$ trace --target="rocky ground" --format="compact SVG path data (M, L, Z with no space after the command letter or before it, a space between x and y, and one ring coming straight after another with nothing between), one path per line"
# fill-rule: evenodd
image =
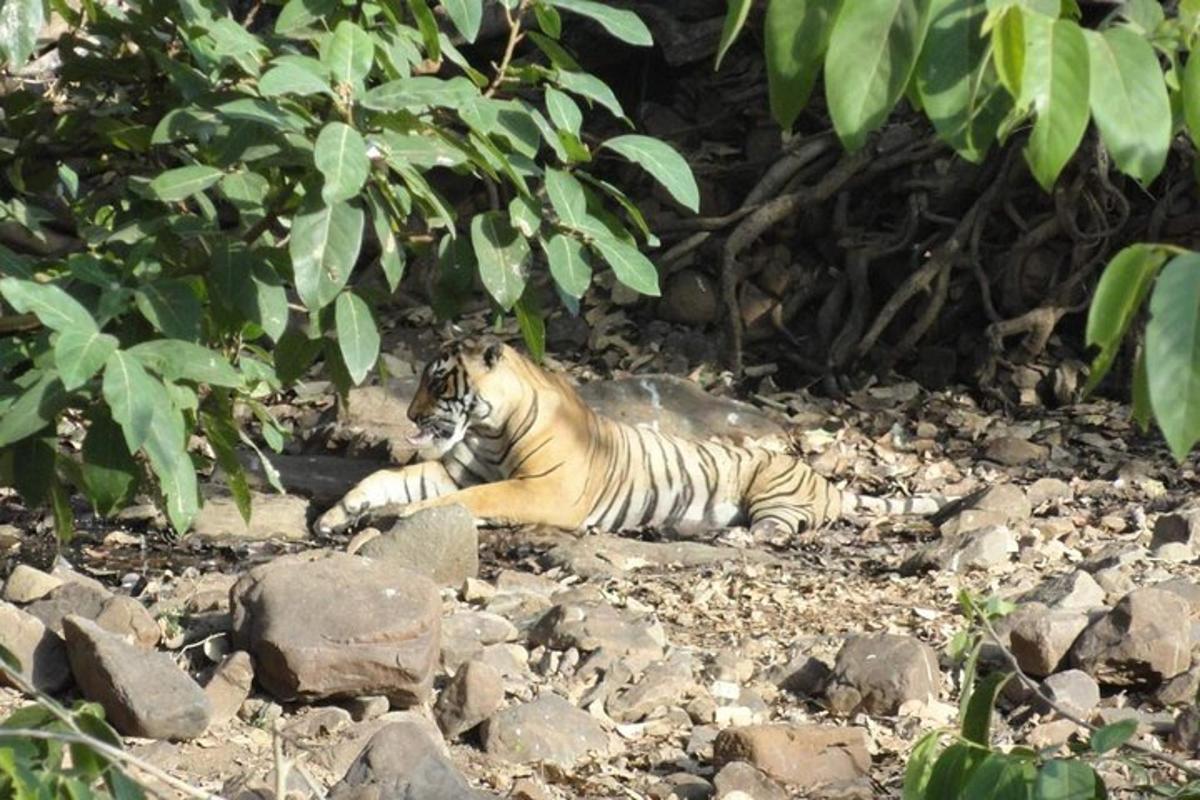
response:
M955 598L962 588L1019 602L1000 630L1021 664L1061 705L1097 723L1135 716L1143 744L1192 759L1200 745L1195 704L1200 672L1191 655L1200 635L1200 506L1191 505L1197 476L1132 427L1125 409L1106 402L1025 408L1020 395L1007 412L986 411L964 393L929 393L903 381L869 388L836 402L778 390L764 368L751 407L728 400L717 376L695 370L692 379L642 377L589 383L591 401L634 422L795 447L821 472L866 494L987 492L945 520L857 518L791 541L751 541L742 529L691 541L524 530L479 530L458 510L436 512L327 542L310 539L306 524L354 478L378 466L381 453L404 459L404 396L427 341L392 342L391 385L357 390L339 413L320 384L308 384L274 410L298 433L289 453L274 460L289 494L271 495L263 478L251 526L242 524L216 477L195 535L171 550L161 543L150 507L84 530L56 565L11 562L0 605L0 643L19 654L33 683L58 697L97 699L136 755L203 789L231 797L274 796L279 768L288 793L299 797L748 798L898 796L906 754L923 731L955 722L959 672L944 651L962 622ZM1057 749L1078 733L1076 726L1015 688L1002 696L997 741ZM616 350L612 372L681 371L669 347L641 355L607 341L595 351ZM8 497L1 535L11 554L32 550L39 522ZM1135 794L1146 775L1115 759L1102 767L1110 788ZM2 690L6 710L24 702L13 690Z

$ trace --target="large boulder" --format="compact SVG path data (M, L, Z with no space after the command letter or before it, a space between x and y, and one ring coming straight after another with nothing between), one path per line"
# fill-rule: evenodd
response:
M533 701L509 708L494 715L484 724L482 742L486 752L504 760L518 763L551 762L563 766L569 766L591 752L608 753L609 739L597 720L557 695L545 694Z
M104 708L106 717L119 732L125 735L161 739L193 739L204 733L212 716L211 704L203 689L175 664L167 653L142 649L87 619L72 615L62 619L67 651L76 682L86 698L98 703Z
M782 723L727 728L718 735L714 744L714 761L718 767L727 763L743 761L753 765L772 778L802 788L809 788L823 784L850 781L868 775L871 763L867 734L864 728Z
M1088 627L1077 639L1071 651L1072 664L1096 678L1104 686L1154 687L1187 670L1191 662L1189 626L1187 622L1190 609L1187 602L1174 593L1154 588L1142 588L1130 592L1107 614Z
M235 643L254 655L256 679L275 696L284 700L385 695L396 705L409 706L428 700L438 656L441 605L437 589L428 578L397 566L337 552L315 551L282 557L249 570L231 590Z

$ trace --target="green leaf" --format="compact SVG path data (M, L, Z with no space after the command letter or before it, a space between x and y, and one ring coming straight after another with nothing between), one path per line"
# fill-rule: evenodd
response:
M828 107L835 128L846 149L857 150L865 143L868 134L880 127L903 93L911 76L926 33L930 0L856 0L843 4L834 23L825 60L825 78Z
M699 212L699 190L689 166L682 156L669 145L652 137L631 134L610 138L601 145L618 153L642 167L667 189L674 199L693 212Z
M91 421L83 444L81 471L83 487L97 514L102 517L107 517L123 508L132 497L138 483L140 470L136 461L130 453L121 428L102 407L96 406L91 413Z
M637 46L650 46L654 43L651 32L634 12L624 9L614 8L608 4L589 0L548 0L549 4L566 11L588 17L600 24L608 33L625 42Z
M454 142L435 134L428 135L413 133L401 134L385 130L379 134L379 139L374 140L382 145L388 164L403 164L418 168L445 167L457 167L467 162L470 158L465 150Z
M125 352L170 381L187 380L202 384L240 389L244 382L241 376L222 354L192 342L175 339L152 339L130 348Z
M1035 177L1046 192L1052 188L1061 170L1070 159L1081 141L1089 120L1089 63L1087 43L1080 26L1069 20L1052 20L1035 14L1026 16L1026 61L1022 81L1022 107L1032 106L1037 116L1024 154Z
M785 130L789 130L808 101L817 75L825 57L834 20L842 0L769 0L764 25L764 52L767 71L770 109L773 117Z
M362 211L344 202L329 205L310 206L294 218L289 244L294 273L296 290L305 306L312 311L317 311L332 302L345 285L357 260L361 244L364 220Z
M1093 360L1085 392L1091 393L1109 371L1131 322L1141 307L1155 277L1168 257L1168 251L1151 245L1135 244L1120 251L1105 269L1097 286L1089 309L1085 339L1087 347L1098 346L1101 350Z
M327 82L311 72L293 64L284 63L276 65L263 74L259 81L258 89L263 98L290 94L301 96L320 94L334 95Z
M395 292L404 274L405 254L392 228L389 213L384 203L373 190L368 196L368 203L371 214L373 228L380 247L380 265L384 273L390 291Z
M991 752L986 755L962 788L961 797L967 800L1032 800L1036 774L1036 764L1029 760L997 752Z
M233 420L228 402L222 399L218 402L216 411L202 411L199 416L207 438L225 478L240 514L245 522L249 524L252 512L250 492L244 468L236 453L236 446L238 438L236 425Z
M148 438L155 411L154 403L155 383L137 358L119 349L112 354L106 362L102 387L102 393L110 408L113 419L121 425L127 447L130 452L137 451Z
M39 377L37 381L23 392L0 416L0 447L5 447L33 435L54 422L57 415L66 404L68 398L61 381L54 372L46 372Z
M314 149L314 164L326 179L321 194L326 204L332 204L357 196L365 183L370 167L370 162L367 156L365 142L358 132L345 123L335 121L327 124L318 135Z
M102 367L109 357L118 347L118 340L114 337L95 330L71 329L59 333L54 345L55 364L61 376L65 388L70 391L81 387Z
M544 2L535 2L533 6L533 10L539 27L546 35L556 39L561 36L561 18L556 9L548 5Z
M752 4L751 0L726 0L727 9L722 31L719 41L715 64L715 68L719 69L722 61L729 48L739 35L748 17Z
M1183 113L1188 133L1194 145L1200 148L1200 54L1190 52L1183 72L1182 89Z
M546 193L557 216L564 225L581 230L586 224L586 197L582 186L576 178L564 171L553 169L547 169L544 177Z
M152 469L159 480L159 485L165 497L167 516L176 532L181 535L187 530L199 509L198 489L195 468L186 450L182 416L172 404L162 386L158 384L156 393L159 397L158 406L144 448Z
M168 278L142 284L135 292L135 301L139 310L152 325L166 336L179 339L196 340L200 337L203 310L195 293L186 281Z
M55 331L78 330L98 331L96 323L87 309L59 286L52 284L40 284L30 280L9 277L0 279L0 294L20 313L32 313L47 327Z
M515 306L517 321L524 340L535 362L541 362L545 354L545 343L546 333L544 319L542 315L527 298L523 298Z
M910 754L905 770L902 792L902 800L923 800L925 793L940 745L941 731L934 730L923 735L915 744Z
M363 300L351 292L343 292L338 296L335 306L335 321L339 348L348 371L355 384L360 384L366 377L378 358L380 347L380 336L369 308Z
M592 270L587 260L585 248L578 240L563 234L555 234L547 240L540 240L541 245L546 254L551 274L558 286L568 295L575 298L582 298L590 285Z
M220 181L219 189L223 195L242 211L251 209L261 211L261 206L269 191L270 186L268 180L262 175L252 171L247 170L239 172L226 174Z
M482 0L441 0L441 5L445 10L458 31L468 43L474 43L478 34L482 20Z
M1177 460L1182 461L1200 436L1200 254L1190 253L1173 258L1163 269L1151 294L1150 315L1145 334L1146 364L1150 399L1158 425Z
M1012 104L1010 98L1000 85L990 58L989 42L980 32L987 9L986 0L932 0L930 26L917 68L916 79L922 106L940 136L968 161L979 164L996 136L998 126Z
M1152 46L1145 38L1124 27L1111 27L1102 32L1086 31L1090 68L1090 107L1103 141L1119 169L1144 184L1148 184L1161 172L1166 160L1172 134L1172 115L1162 69Z
M478 264L480 276L485 288L504 310L509 311L521 296L525 287L525 275L530 255L529 243L509 222L505 214L498 211L490 211L474 216L471 225L471 240Z
M416 112L433 107L446 107L453 108L473 100L480 95L478 87L466 78L459 76L447 80L430 76L420 76L393 80L375 87L367 92L362 100L362 105L367 108L380 111L392 111L407 110Z
M925 798L959 798L961 788L966 784L974 770L985 757L986 751L962 742L956 742L943 750L933 765L925 791Z
M280 35L285 36L302 30L317 21L323 19L334 11L337 6L336 0L288 0L280 12L275 25L275 32Z
M1023 14L1020 6L1015 4L1004 8L996 20L991 37L993 52L993 60L999 80L1013 99L1022 96L1022 81L1025 59L1025 38Z
M407 4L417 24L429 60L436 62L441 61L441 52L438 25L436 19L425 0L407 0Z
M607 109L615 116L621 119L625 119L624 112L617 97L605 83L594 76L580 71L572 71L560 69L556 74L555 81L559 86L592 102L598 103Z
M619 281L642 294L656 297L660 295L659 281L657 268L635 247L607 233L601 234L598 230L592 229L593 238L592 245L612 268Z
M1035 797L1039 800L1097 800L1105 796L1103 784L1091 766L1084 761L1061 759L1053 759L1046 762L1038 771L1035 788Z
M1143 434L1148 433L1152 417L1152 408L1149 395L1149 388L1145 360L1145 350L1142 346L1137 353L1134 369L1134 380L1132 390L1132 417Z
M347 20L343 20L337 24L332 38L322 55L322 62L329 68L334 82L354 86L360 85L370 71L373 64L374 42L370 35L356 24Z
M24 66L36 49L37 39L45 20L45 3L41 0L5 0L0 6L0 66L6 65L9 72L15 72Z
M578 135L581 129L583 118L582 112L570 96L547 85L545 92L545 101L548 114L558 129L565 130Z
M1090 738L1090 749L1097 754L1103 754L1121 746L1134 736L1138 728L1138 721L1134 719L1124 719L1104 726L1093 732Z
M962 737L968 741L987 747L990 741L990 725L993 707L998 693L1010 676L1006 673L993 672L979 680L971 694L962 722Z
M541 215L539 207L526 197L517 194L509 204L508 210L510 222L526 239L531 238L536 235L541 224Z
M224 173L219 169L209 166L194 165L168 170L160 174L150 182L149 189L156 198L164 202L176 202L203 191L219 181Z

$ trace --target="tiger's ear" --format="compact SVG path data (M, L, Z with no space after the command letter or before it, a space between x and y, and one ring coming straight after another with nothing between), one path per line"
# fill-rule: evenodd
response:
M485 366L489 369L493 368L500 359L503 352L503 346L501 342L497 341L492 341L488 343L483 352L483 359Z

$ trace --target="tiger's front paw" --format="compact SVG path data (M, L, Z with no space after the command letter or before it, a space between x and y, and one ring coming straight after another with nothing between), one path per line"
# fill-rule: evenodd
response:
M340 533L353 527L362 517L366 506L349 505L352 498L348 495L320 516L313 527L318 534L327 536L336 533Z

